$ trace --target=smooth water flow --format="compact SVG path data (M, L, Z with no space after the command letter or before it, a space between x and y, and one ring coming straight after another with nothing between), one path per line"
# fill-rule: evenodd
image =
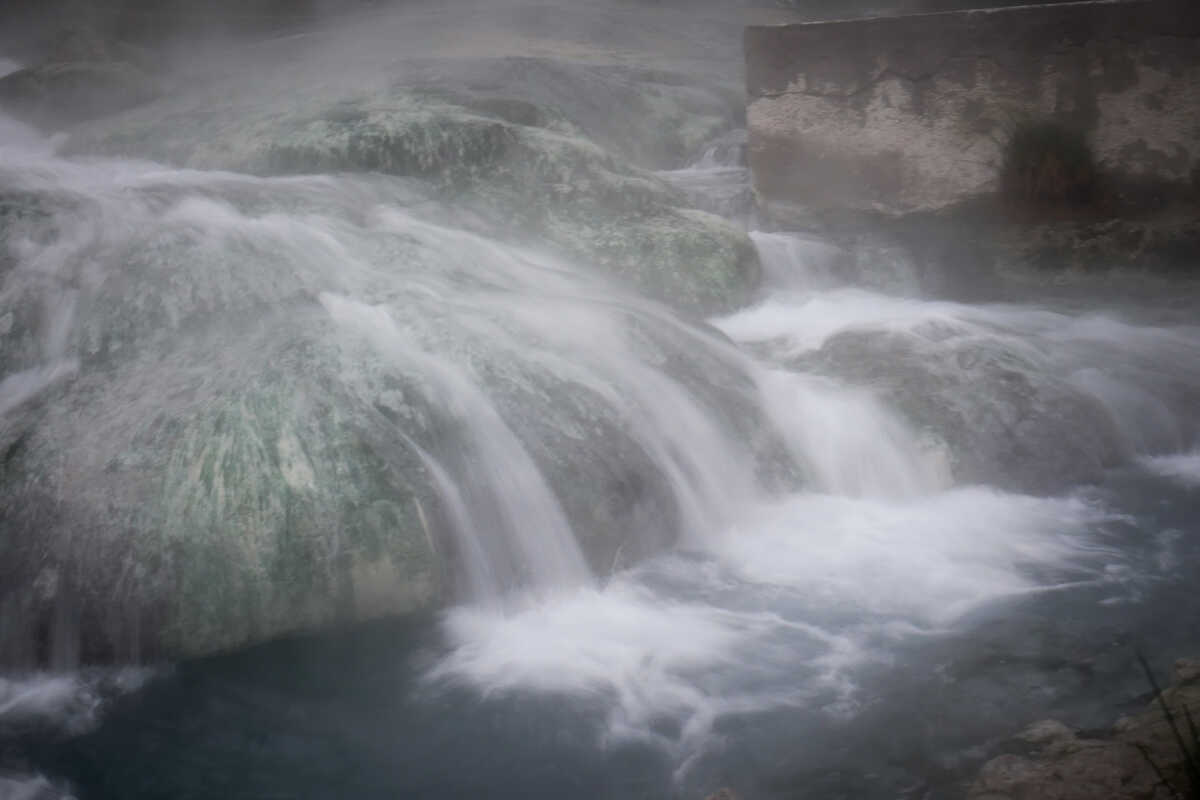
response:
M588 586L592 578L565 515L531 458L477 385L455 368L414 349L385 307L369 306L336 295L322 294L321 302L336 324L365 337L373 348L405 369L420 373L428 382L431 402L468 430L463 461L451 479L442 466L434 466L452 513L454 531L463 553L471 599L491 605L500 603L506 592L521 586L534 589Z

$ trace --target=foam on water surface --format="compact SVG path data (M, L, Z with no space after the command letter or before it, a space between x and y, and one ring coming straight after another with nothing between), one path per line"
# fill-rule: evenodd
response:
M429 674L430 682L474 685L485 697L500 693L540 692L596 699L607 707L607 737L650 740L685 761L713 743L713 727L721 718L789 707L821 709L836 716L856 708L855 673L867 665L886 663L896 641L950 631L970 611L1009 598L1107 579L1106 567L1121 560L1094 533L1108 515L1093 503L1080 498L1044 499L1009 495L982 488L966 488L903 500L803 493L759 506L708 550L690 557L668 556L614 577L605 587L563 593L511 612L465 607L448 612L445 625L451 651Z
M1149 470L1187 487L1192 488L1200 487L1200 452L1187 453L1143 458L1141 463Z

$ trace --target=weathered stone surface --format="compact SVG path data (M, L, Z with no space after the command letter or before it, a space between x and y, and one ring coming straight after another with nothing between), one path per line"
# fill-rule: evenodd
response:
M1150 800L1163 800L1177 796L1156 774L1138 748L1143 748L1170 784L1177 788L1187 786L1182 756L1157 699L1142 712L1119 720L1106 738L1083 737L1056 720L1037 722L1018 737L1035 746L1036 752L1028 757L1010 753L988 761L967 793L969 800ZM1184 707L1194 714L1200 705L1200 661L1183 659L1175 665L1175 682L1162 696L1182 726Z
M1026 7L850 21L747 28L745 39L748 71L750 158L759 197L769 208L804 207L870 209L893 213L945 206L994 189L1001 141L1023 118L1049 116L1087 130L1103 167L1127 179L1186 185L1200 158L1200 12L1194 4L1170 0L1144 0Z
M122 61L77 61L51 63L15 72L0 78L0 109L16 117L47 127L94 118L135 106L154 98L161 90L157 83L136 66Z

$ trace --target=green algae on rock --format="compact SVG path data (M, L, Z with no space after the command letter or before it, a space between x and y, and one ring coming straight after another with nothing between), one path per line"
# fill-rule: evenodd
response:
M426 515L436 513L436 503L419 456L389 432L374 404L342 387L340 358L309 329L270 315L260 325L232 326L227 318L217 324L237 336L238 346L209 330L192 347L142 347L117 359L86 360L75 380L46 399L8 449L1 475L5 489L3 554L9 589L20 590L33 577L53 575L53 590L23 594L34 606L21 616L35 624L60 613L52 606L69 603L87 661L209 653L296 631L316 629L340 619L358 620L430 607L440 597L441 583ZM222 365L219 374L199 369L205 358ZM292 318L315 321L294 309Z
M410 182L370 175L272 177L170 170L144 162L56 162L61 173L23 175L2 219L11 256L0 311L6 382L0 389L0 635L8 660L21 666L196 656L341 623L435 608L462 585L462 554L442 472L486 495L491 474L479 473L480 443L500 430L539 472L593 572L600 575L672 544L690 526L668 474L679 454L653 442L664 426L640 392L677 392L672 414L697 404L737 433L749 460L769 451L768 426L753 401L755 384L714 335L578 266L449 226ZM348 297L354 317L373 314L391 320L394 342L375 343L331 315L329 295ZM631 207L657 196L653 180L613 173L630 184ZM686 209L702 225L725 224ZM479 402L460 403L473 390Z
M440 201L473 210L513 240L545 246L605 269L656 299L690 312L705 314L730 309L746 301L759 279L757 255L745 232L713 215L686 208L682 195L653 174L624 163L554 114L518 115L523 121L547 122L545 127L514 123L472 100L473 109L425 94L400 92L388 96L285 111L271 110L231 118L210 114L146 116L125 119L114 131L102 126L79 131L70 145L74 151L125 155L139 153L197 168L237 170L262 175L373 171L428 180Z

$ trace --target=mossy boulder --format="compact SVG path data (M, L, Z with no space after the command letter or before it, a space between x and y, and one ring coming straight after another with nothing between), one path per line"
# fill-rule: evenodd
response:
M119 178L57 187L33 180L0 196L0 369L29 386L0 417L0 661L21 666L200 655L338 623L435 607L460 589L462 559L434 462L481 477L470 417L436 402L436 372L351 336L322 303L330 292L387 312L411 343L480 391L537 467L570 523L593 572L599 575L673 543L685 524L664 465L680 449L649 444L653 419L634 427L622 398L635 396L626 365L641 364L673 380L770 470L787 468L754 400L753 381L707 332L612 285L620 282L696 315L742 303L757 282L757 257L747 235L718 217L691 209L679 192L640 165L689 151L726 123L720 100L658 75L648 126L656 128L654 147L632 152L640 133L585 107L574 66L564 67L552 95L521 87L520 71L546 67L517 60L499 83L416 81L361 98L268 96L215 84L74 126L65 149L72 154L127 156L195 168L194 174L124 163ZM535 317L548 301L571 322L586 318L605 334L599 348L559 347L564 329L522 328L522 302ZM631 75L613 67L600 82L620 95Z
M505 424L561 506L587 562L597 576L670 545L688 528L668 471L681 448L662 445L653 418L632 422L629 403L650 376L679 385L680 403L695 403L724 424L749 461L782 453L755 403L755 383L713 334L615 287L602 275L453 227L436 201L439 185L375 175L262 178L226 173L175 172L129 163L116 192L101 165L80 165L80 182L40 189L36 176L1 204L0 231L9 265L0 295L0 356L4 357L0 415L0 663L19 666L197 656L293 633L435 607L463 589L461 543L439 474L485 496L504 471L480 456L479 407ZM330 293L384 312L396 324L396 344L379 345L334 317L326 306ZM465 387L480 396L476 406L455 407ZM574 325L601 332L581 347ZM452 391L439 375L457 373Z
M209 330L192 347L152 348L120 363L78 365L78 372L31 403L18 436L11 437L0 470L4 589L0 604L26 606L14 615L27 631L4 630L4 646L42 639L45 651L27 653L29 663L73 661L52 651L54 641L76 641L82 661L105 661L209 653L296 631L430 607L440 599L442 584L430 527L438 506L420 458L393 432L371 400L339 387L343 361L315 316L294 308L287 316L269 315L262 324L228 330L240 344Z
M748 303L760 277L760 267L757 251L741 230L719 217L696 209L666 209L657 214L644 216L633 215L606 221L589 228L572 219L561 222L563 240L582 257L588 258L632 283L648 296L678 307L707 314L730 310Z
M694 313L710 314L743 304L759 281L757 254L745 233L715 216L687 208L684 196L652 173L631 166L586 138L573 124L550 111L537 112L519 102L457 105L443 97L397 91L389 95L281 111L276 109L232 115L176 112L127 118L118 125L81 129L70 143L73 151L149 156L194 167L228 169L263 175L372 171L417 178L432 183L441 202L471 211L492 224L492 232L514 240L552 248L565 255L594 264L661 301ZM539 125L518 124L513 118Z
M227 649L289 633L432 607L442 599L445 586L435 542L439 508L430 477L412 442L431 426L429 413L409 377L342 338L316 300L301 243L289 251L270 230L271 218L240 217L229 205L180 206L154 187L127 193L121 208L129 227L101 224L114 210L104 193L28 190L0 202L0 244L11 259L0 300L0 597L0 662L18 666L190 656ZM351 382L347 365L375 364L372 374Z
M564 121L613 154L639 167L657 169L679 167L700 154L701 147L727 130L744 112L743 90L732 70L725 72L723 81L708 75L673 71L640 65L591 64L543 57L507 57L415 60L407 64L397 89L437 95L466 107L484 110L523 125L545 126L551 119Z

